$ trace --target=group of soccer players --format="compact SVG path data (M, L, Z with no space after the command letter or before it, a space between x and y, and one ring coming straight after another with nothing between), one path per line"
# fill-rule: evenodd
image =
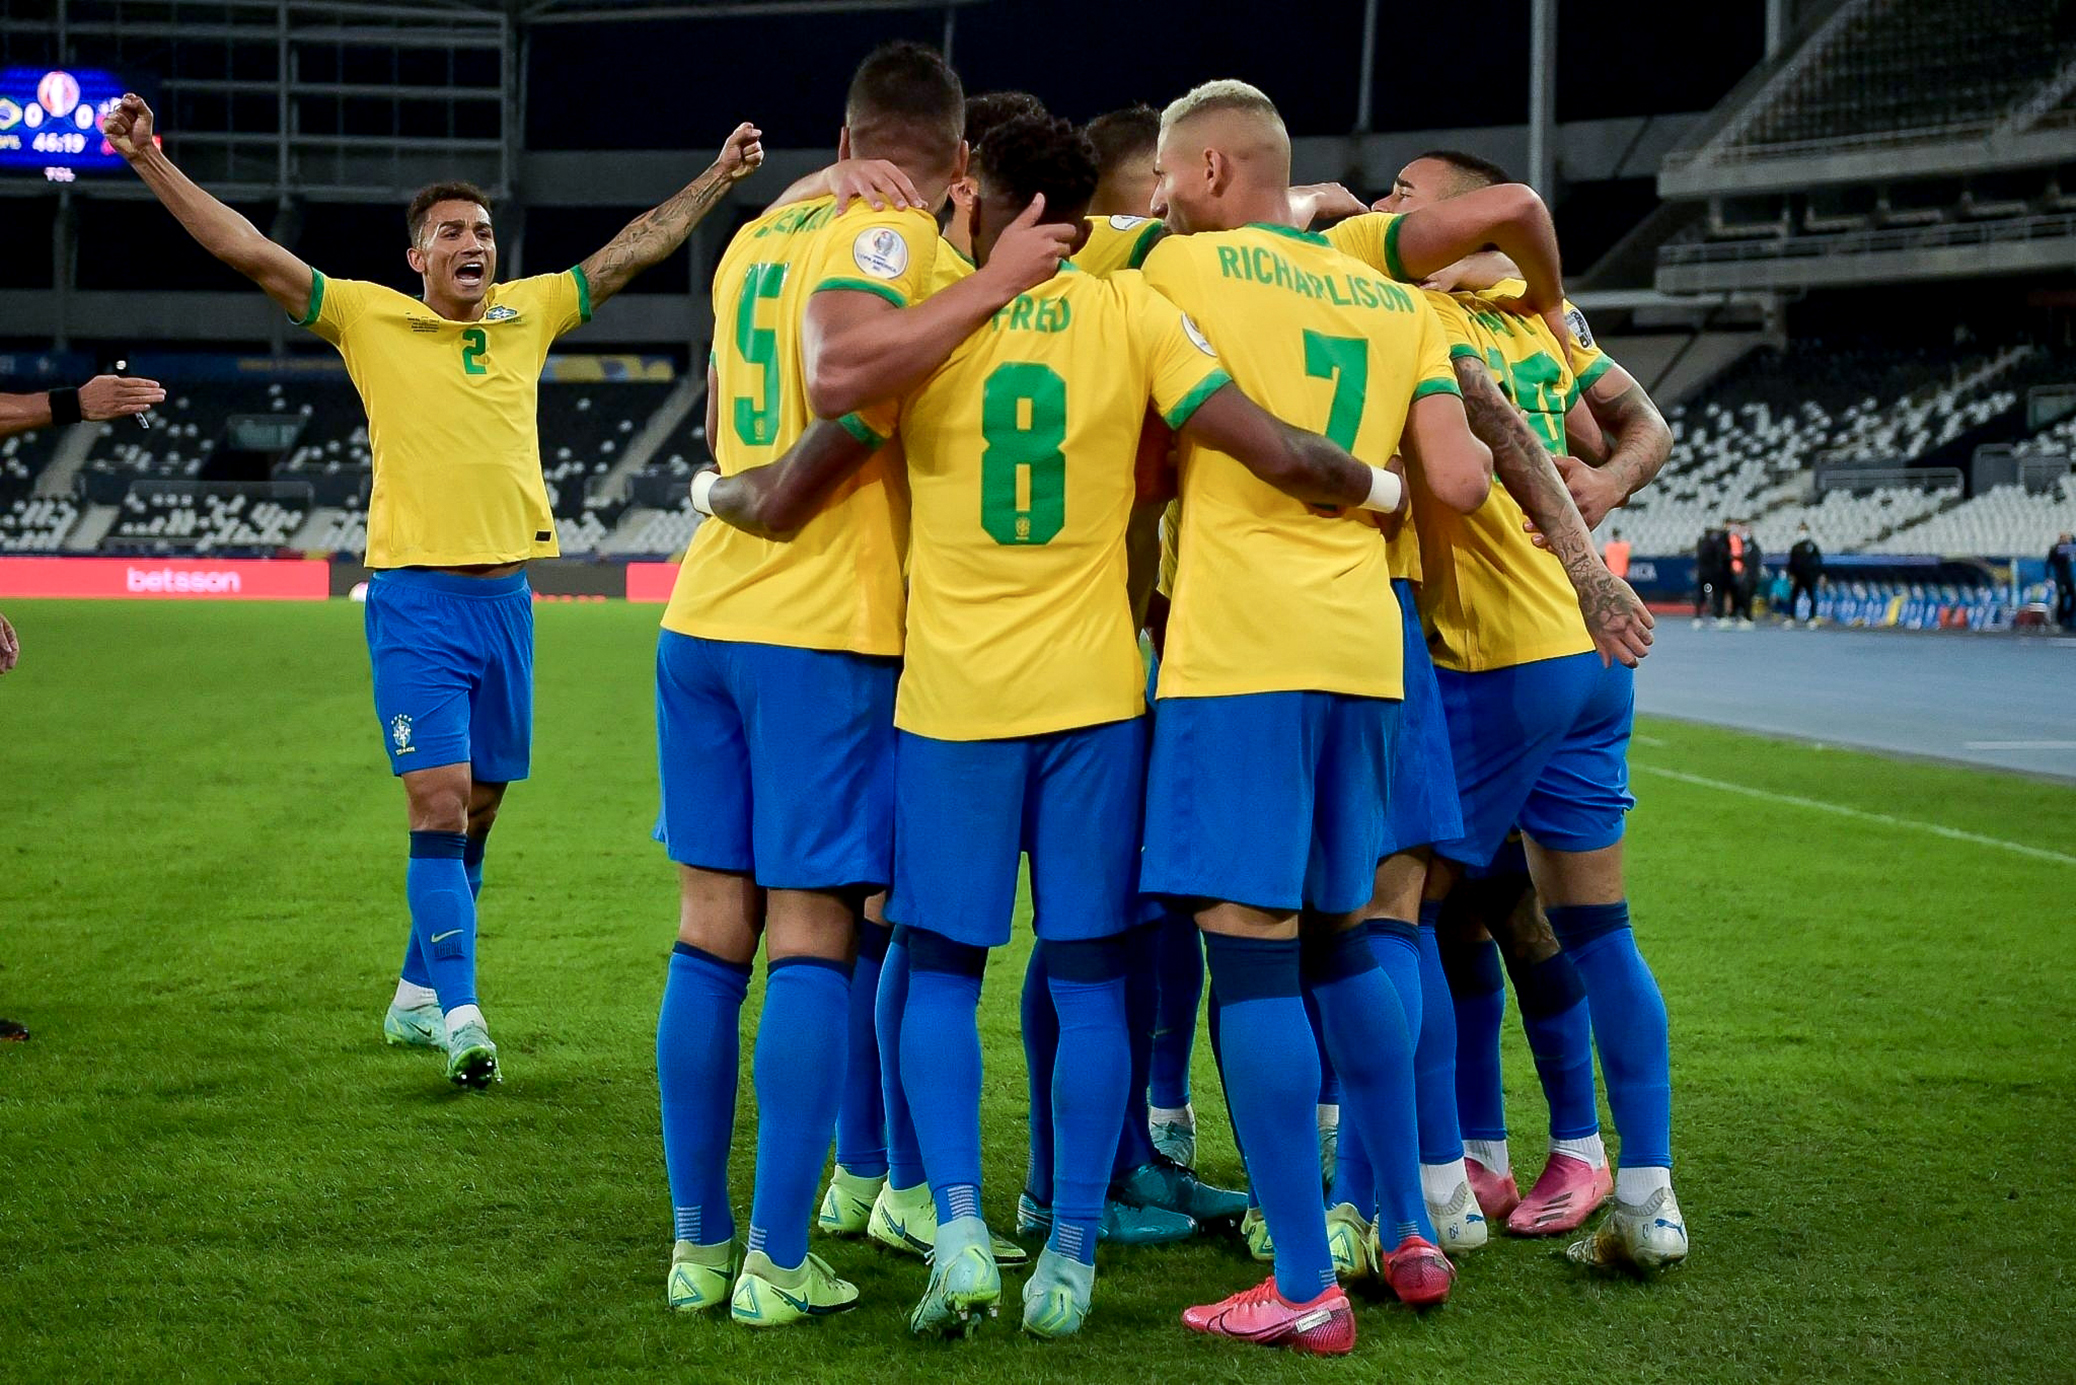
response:
M656 668L662 842L681 877L681 912L657 1029L657 1065L675 1232L668 1302L768 1328L846 1309L860 1294L808 1248L811 1226L925 1254L931 1270L911 1328L960 1335L995 1308L1025 1248L991 1232L981 1209L979 996L988 950L1008 941L1026 855L1037 943L1022 995L1033 1154L1017 1227L1045 1238L1022 1289L1023 1328L1047 1339L1077 1333L1093 1307L1097 1242L1164 1242L1236 1218L1268 1279L1182 1316L1192 1330L1326 1354L1352 1349L1356 1322L1342 1284L1373 1278L1407 1304L1440 1303L1495 1218L1519 1234L1564 1235L1614 1206L1568 1253L1581 1264L1659 1270L1685 1258L1686 1232L1672 1190L1665 1009L1627 921L1621 850L1633 665L1649 648L1649 614L1595 554L1587 526L1652 478L1670 446L1658 413L1564 301L1555 235L1541 199L1473 156L1441 152L1410 163L1374 212L1337 187L1291 188L1289 139L1269 97L1229 80L1078 130L1019 93L973 99L931 49L888 44L854 75L836 161L735 234L716 271L706 434L720 466L692 482L703 514L663 619ZM427 189L408 217L424 300L319 275L178 174L152 142L149 110L127 97L108 134L191 233L342 351L370 412L369 636L378 720L409 800L411 942L384 1030L393 1043L444 1048L452 1081L485 1086L499 1069L474 989L475 904L486 837L506 784L526 773L532 640L523 562L556 551L531 428L535 382L548 344L683 235L762 152L745 125L709 172L572 271L498 286L488 205L465 184ZM1551 1108L1551 1157L1524 1199L1509 1162L1497 1054L1509 971ZM1207 963L1210 1030L1249 1187L1232 1193L1196 1179L1187 1069ZM755 1045L756 1178L740 1241L728 1191L743 1001L760 944L767 974ZM1596 1046L1622 1145L1617 1174L1597 1133ZM831 1137L838 1163L816 1212Z

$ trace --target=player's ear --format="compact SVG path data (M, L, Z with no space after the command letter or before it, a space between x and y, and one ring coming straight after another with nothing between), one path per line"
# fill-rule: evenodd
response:
M1074 219L1074 233L1068 253L1069 257L1079 253L1086 245L1091 236L1092 230L1087 218L1084 214Z
M952 176L954 180L963 179L967 176L970 164L970 146L963 138L959 145L953 168Z
M1214 196L1222 195L1231 181L1232 175L1231 163L1223 151L1213 148L1207 148L1204 153L1204 172L1206 187Z
M408 264L414 273L422 275L426 272L427 266L425 258L414 243L407 250L406 256Z
M840 128L838 147L838 160L848 160L852 157L851 152L849 128L847 124Z

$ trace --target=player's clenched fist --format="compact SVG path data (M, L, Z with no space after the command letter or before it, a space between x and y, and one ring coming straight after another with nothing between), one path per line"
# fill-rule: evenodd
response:
M761 129L746 121L736 127L726 141L716 162L717 167L732 181L740 180L753 172L761 165L764 155L761 143Z
M133 93L126 93L114 109L103 119L103 132L113 149L128 160L152 148L155 122L153 112L142 98Z

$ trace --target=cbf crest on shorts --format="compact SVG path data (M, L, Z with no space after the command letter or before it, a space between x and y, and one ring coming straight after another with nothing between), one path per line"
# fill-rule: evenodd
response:
M390 735L398 756L414 753L415 748L412 744L413 726L413 719L408 714L398 714L392 718L389 724Z

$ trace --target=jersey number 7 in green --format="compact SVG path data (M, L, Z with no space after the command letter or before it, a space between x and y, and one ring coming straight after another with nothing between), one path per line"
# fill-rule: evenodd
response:
M488 372L481 359L487 352L487 337L482 328L467 328L461 334L463 368L466 375L482 375Z
M984 530L1000 545L1042 545L1050 542L1065 525L1065 494L1066 381L1049 366L1029 362L1005 362L990 373L983 384L981 483L981 520Z
M1324 435L1344 450L1352 453L1362 418L1366 399L1368 368L1367 343L1360 337L1332 337L1308 329L1304 333L1305 368L1308 376L1332 380L1334 387Z

